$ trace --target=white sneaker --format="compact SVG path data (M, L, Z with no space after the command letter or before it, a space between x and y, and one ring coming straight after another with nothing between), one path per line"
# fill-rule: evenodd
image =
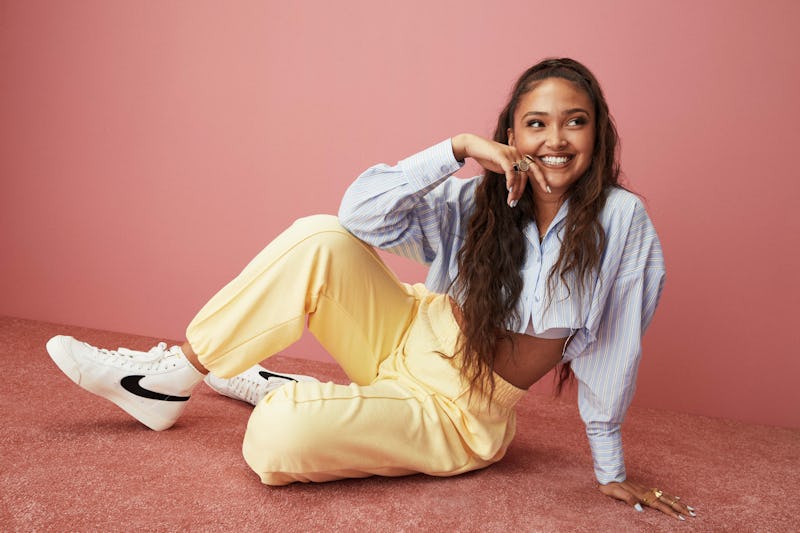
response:
M304 382L319 382L316 378L308 376L291 374L280 374L268 371L259 365L255 365L242 373L227 379L214 376L210 373L206 375L204 381L210 388L222 395L246 402L254 406L258 404L268 393L291 381Z
M55 363L71 380L85 389L111 401L151 429L158 431L166 429L173 425L185 407L191 391L204 377L188 360L177 345L167 349L166 343L161 343L147 352L134 351L123 348L113 351L97 348L68 336L55 336L47 342L47 351Z

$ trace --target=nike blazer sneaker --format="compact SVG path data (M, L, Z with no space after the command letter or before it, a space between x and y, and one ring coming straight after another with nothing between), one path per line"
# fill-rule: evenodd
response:
M185 407L191 391L205 377L185 357L178 345L167 349L167 343L161 343L147 352L137 351L121 348L115 351L97 348L68 336L55 336L46 343L47 351L58 367L74 382L86 390L109 400L151 429L158 431L166 429L173 425Z
M204 381L210 388L222 395L249 403L254 406L259 402L270 392L292 381L299 382L319 382L314 378L309 376L290 374L280 374L268 371L259 365L255 365L244 372L231 378L221 378L214 376L210 373L206 375Z

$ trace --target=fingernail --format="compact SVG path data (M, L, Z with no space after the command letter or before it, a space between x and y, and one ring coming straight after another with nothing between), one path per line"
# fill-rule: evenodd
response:
M634 506L634 509L639 512L643 512L643 509L640 503L636 503Z
M509 203L509 204L511 208L517 207L516 206L518 202L517 200L514 200Z
M549 185L545 187L547 188L546 189L548 193L552 193L552 191Z
M689 506L687 506L687 509L691 511L694 511L695 509L693 507Z
M678 515L678 519L682 521L685 521L685 517L682 515Z
M689 512L690 516L695 517L696 517L696 513L694 511L690 510Z

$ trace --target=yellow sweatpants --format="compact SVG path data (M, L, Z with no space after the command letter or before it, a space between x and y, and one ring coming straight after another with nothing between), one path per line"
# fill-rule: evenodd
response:
M331 383L291 382L267 395L250 417L243 445L244 458L265 484L282 485L297 481L322 481L375 475L396 476L421 472L445 477L488 466L503 457L515 431L514 403L525 393L495 374L496 388L491 403L476 391L468 402L469 386L460 378L456 347L459 331L447 296L428 292L422 284L411 286L400 282L370 247L343 229L334 216L316 216L298 220L264 249L253 261L205 305L187 328L187 339L203 365L216 375L230 378L291 344L300 337L307 320L309 329L354 382L347 386Z

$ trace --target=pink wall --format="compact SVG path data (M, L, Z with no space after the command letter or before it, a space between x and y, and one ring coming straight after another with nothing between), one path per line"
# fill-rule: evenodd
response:
M666 251L669 271L664 300L648 335L636 404L772 424L800 426L800 360L796 334L800 222L795 212L800 186L791 158L798 153L800 46L800 3L793 0L720 2L567 1L558 3L408 0L390 4L368 1L321 2L189 1L0 1L0 314L178 339L196 309L293 218L317 212L335 212L343 190L361 170L378 161L391 162L462 130L488 134L512 81L521 70L546 55L572 55L588 64L602 80L623 136L623 160L630 186L646 196ZM423 269L395 258L391 263L408 280L422 279ZM307 339L286 354L314 358L326 357Z

